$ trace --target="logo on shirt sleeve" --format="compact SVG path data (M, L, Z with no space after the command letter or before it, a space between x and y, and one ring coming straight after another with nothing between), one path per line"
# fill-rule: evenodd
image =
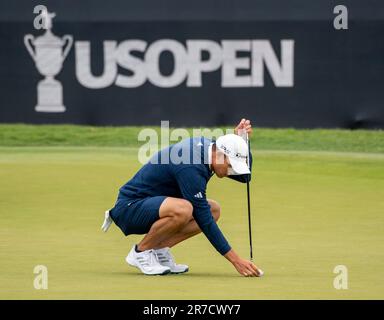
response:
M199 192L193 196L196 198L203 198L203 196L201 192Z

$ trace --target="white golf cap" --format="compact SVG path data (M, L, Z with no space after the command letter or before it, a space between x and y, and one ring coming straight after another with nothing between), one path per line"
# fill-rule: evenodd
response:
M216 141L216 147L225 154L228 158L234 172L239 175L242 174L251 174L247 163L248 151L248 146L243 138L235 134L228 134L218 138Z

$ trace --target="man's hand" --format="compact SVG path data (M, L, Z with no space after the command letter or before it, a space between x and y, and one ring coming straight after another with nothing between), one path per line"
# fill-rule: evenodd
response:
M248 277L258 277L262 276L262 273L260 269L258 269L256 265L255 265L250 261L243 259L240 258L240 259L234 262L233 263L234 266L241 275Z
M241 136L244 131L249 134L247 135L250 136L251 136L252 132L252 128L250 120L246 119L243 118L239 123L234 130L235 134L239 135Z
M263 275L263 273L261 269L260 269L254 264L250 261L241 258L235 253L233 249L231 249L225 256L234 266L239 273L244 276L249 277L255 277L253 276L259 277Z

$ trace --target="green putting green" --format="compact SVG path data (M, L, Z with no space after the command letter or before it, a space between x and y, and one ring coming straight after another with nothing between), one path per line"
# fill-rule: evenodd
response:
M105 235L100 229L104 211L113 205L119 187L129 179L140 166L137 160L137 148L109 147L0 147L0 299L276 299L384 299L384 284L381 273L384 269L384 155L376 153L346 153L303 151L255 151L251 192L255 263L266 272L263 278L242 278L227 260L217 254L203 234L174 247L173 252L177 260L190 266L188 274L150 277L127 265L123 259L139 236L126 237L113 225ZM244 257L249 256L246 192L245 185L230 180L213 177L208 186L208 196L221 203L222 213L219 225L232 246ZM33 284L35 276L33 271L36 264L48 267L48 290L35 290ZM334 289L334 268L338 265L346 265L348 272L348 290Z

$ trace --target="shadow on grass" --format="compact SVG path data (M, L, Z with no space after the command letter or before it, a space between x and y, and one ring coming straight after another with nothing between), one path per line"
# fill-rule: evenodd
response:
M110 271L106 272L97 272L98 274L102 274L110 276L117 276L122 277L120 276L136 278L142 277L147 278L174 278L172 279L179 278L193 278L197 279L199 278L203 279L210 278L244 278L234 273L210 273L194 272L190 272L179 274L154 275L145 275L135 271Z

